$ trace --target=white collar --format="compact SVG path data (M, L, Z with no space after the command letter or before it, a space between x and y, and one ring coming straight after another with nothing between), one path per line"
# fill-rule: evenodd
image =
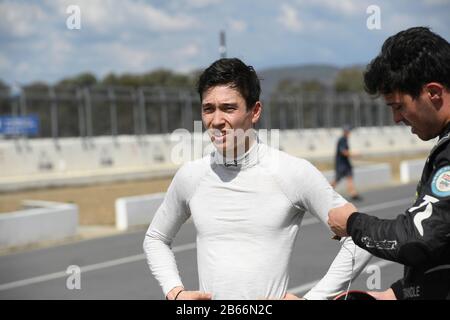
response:
M261 143L257 135L256 139L252 141L252 144L248 150L243 154L239 155L235 158L233 157L229 157L225 156L217 150L215 150L212 157L212 161L217 164L224 166L231 169L235 168L239 169L243 169L251 167L258 163L259 153Z

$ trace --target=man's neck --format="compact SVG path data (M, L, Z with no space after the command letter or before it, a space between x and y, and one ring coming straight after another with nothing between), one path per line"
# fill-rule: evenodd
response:
M450 130L450 120L446 122L444 126L439 135L439 139L440 139L447 134Z
M243 144L235 146L236 147L232 150L223 150L223 152L219 152L223 155L222 156L228 159L232 159L237 160L237 159L242 157L243 155L248 153L248 152L251 148L256 142L257 140L256 135L245 136L245 140Z

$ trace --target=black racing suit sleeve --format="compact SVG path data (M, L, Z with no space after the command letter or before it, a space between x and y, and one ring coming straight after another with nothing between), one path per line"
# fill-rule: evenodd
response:
M400 279L391 285L390 288L392 289L397 300L403 300L403 279Z
M411 208L403 214L392 220L382 219L362 213L356 212L351 215L347 222L347 231L357 245L378 257L400 263L409 266L420 266L432 262L438 262L443 259L449 259L441 256L448 244L450 231L449 211L450 211L449 201L434 198L437 202L428 204L418 207L416 201L416 207ZM427 218L415 222L414 217L420 212ZM417 224L419 224L423 230L418 230Z

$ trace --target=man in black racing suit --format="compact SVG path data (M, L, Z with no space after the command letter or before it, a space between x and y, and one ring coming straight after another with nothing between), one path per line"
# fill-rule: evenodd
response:
M425 164L417 190L415 203L404 213L393 220L377 218L357 211L353 205L349 204L329 212L329 226L339 236L351 236L356 244L378 257L400 263L405 266L403 279L396 282L387 291L371 293L378 299L450 299L450 45L446 40L426 28L416 27L401 32L387 39L380 54L369 64L364 76L367 91L372 94L381 93L392 110L395 122L402 122L411 127L413 133L423 140L429 140L439 136L439 140L432 150Z

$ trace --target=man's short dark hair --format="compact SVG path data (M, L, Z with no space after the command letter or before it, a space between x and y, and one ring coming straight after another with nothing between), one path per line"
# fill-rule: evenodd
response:
M395 35L388 38L384 43L378 56L369 63L364 74L365 89L370 94L389 94L397 91L403 93L411 95L413 98L417 98L420 94L424 85L430 82L437 82L443 85L448 89L450 88L450 46L449 42L426 27L414 27L400 32Z
M207 68L201 75L198 82L197 90L200 96L200 100L202 101L204 93L211 88L218 85L229 85L230 87L235 89L242 95L246 102L247 110L253 107L258 100L259 102L260 92L261 92L259 79L253 67L245 65L242 61L236 58L223 58L216 61Z

